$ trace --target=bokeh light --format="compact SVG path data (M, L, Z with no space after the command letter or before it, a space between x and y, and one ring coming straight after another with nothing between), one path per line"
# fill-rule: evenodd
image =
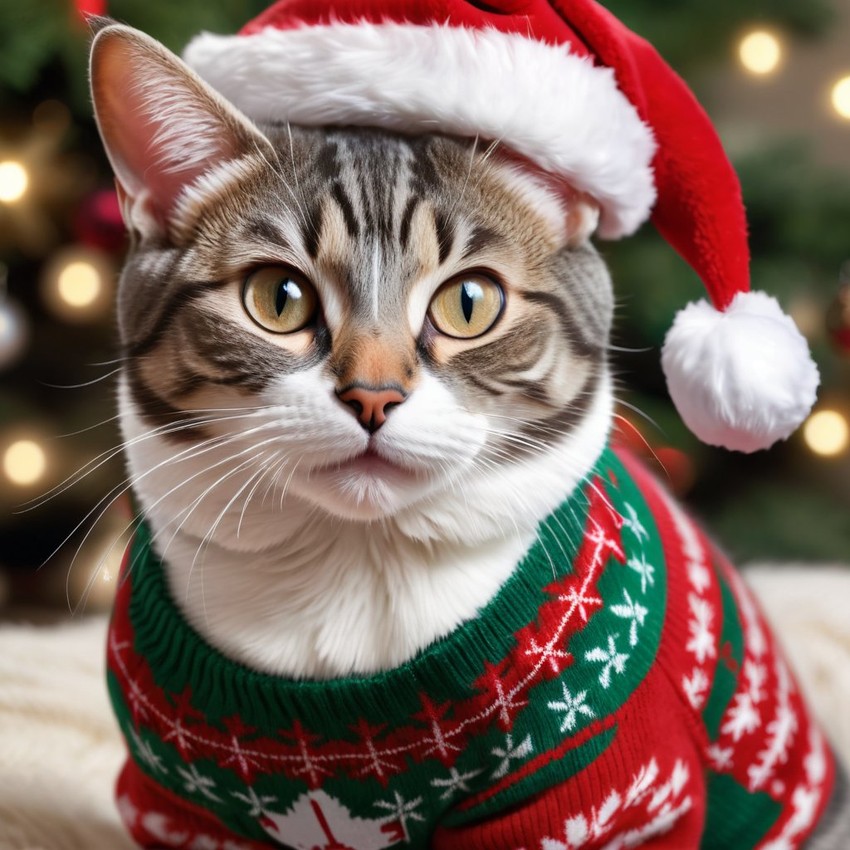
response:
M13 160L0 161L0 202L9 203L14 203L20 200L26 193L29 183L29 175L23 164Z
M764 76L774 73L778 68L782 59L782 45L778 38L772 33L762 30L756 30L745 36L739 44L739 58L744 68L753 75Z
M25 487L37 483L43 476L47 468L47 459L45 451L36 441L29 439L22 439L14 442L7 447L3 455L3 470L6 477L10 482L18 486Z
M92 263L85 260L76 260L68 263L59 273L57 281L57 289L60 296L69 306L77 308L86 308L96 301L102 291L102 279L99 271Z
M114 270L113 260L104 252L87 246L74 245L55 253L44 269L41 284L42 298L47 309L60 319L74 323L98 320L107 315L112 302Z
M850 121L850 74L837 81L833 87L831 99L833 108L839 117Z
M850 440L850 427L842 414L837 411L824 409L815 413L805 423L803 433L804 439L810 450L816 454L827 457L838 455L846 449Z

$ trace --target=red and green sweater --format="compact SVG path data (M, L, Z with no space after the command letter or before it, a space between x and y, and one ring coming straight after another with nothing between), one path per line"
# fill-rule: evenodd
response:
M793 850L814 830L831 793L834 762L766 625L741 581L698 529L634 461L607 450L587 484L541 524L536 542L504 586L479 615L396 669L377 675L323 681L294 681L259 673L223 657L190 628L169 596L165 575L143 527L135 538L113 616L108 647L108 688L130 752L117 787L118 804L127 827L142 846L204 850L287 847L299 850L378 850L382 848L432 848L436 850L566 850L628 847Z

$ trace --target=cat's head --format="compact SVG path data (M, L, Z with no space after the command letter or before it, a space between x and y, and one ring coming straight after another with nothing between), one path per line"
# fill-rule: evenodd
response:
M587 239L597 220L592 202L564 191L511 153L485 140L404 136L366 129L255 126L155 41L122 25L101 29L93 45L92 84L98 121L115 174L132 246L119 288L119 328L125 358L120 405L132 472L144 509L206 532L215 516L249 522L262 503L267 524L270 502L294 498L339 518L375 520L434 504L464 490L534 501L534 475L523 494L516 471L567 470L575 483L593 462L605 439L610 417L606 356L613 298L605 266Z

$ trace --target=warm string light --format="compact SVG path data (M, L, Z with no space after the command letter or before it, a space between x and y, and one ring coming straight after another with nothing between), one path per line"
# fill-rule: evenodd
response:
M102 287L101 275L97 268L90 262L83 260L69 262L60 272L57 281L57 289L60 296L68 305L74 308L84 308L89 306L99 297Z
M35 484L42 479L47 469L47 456L40 444L31 439L20 439L8 446L3 455L3 471L7 479L13 484L20 487L27 487Z
M24 165L16 160L7 160L0 163L0 202L12 204L22 199L26 193L29 185L29 175Z
M738 45L738 53L740 61L745 70L756 76L766 76L774 73L780 66L783 56L782 44L777 36L765 30L756 30L743 37Z
M74 322L96 319L104 314L111 300L111 281L113 273L112 263L107 255L97 250L77 246L64 249L55 255L45 269L42 281L42 297L46 306L59 318Z
M845 451L850 443L850 427L844 416L839 411L824 409L813 414L806 422L803 429L803 437L810 450L815 454L826 457L834 457Z
M833 108L837 115L846 120L850 120L850 74L836 81L832 89L831 100Z

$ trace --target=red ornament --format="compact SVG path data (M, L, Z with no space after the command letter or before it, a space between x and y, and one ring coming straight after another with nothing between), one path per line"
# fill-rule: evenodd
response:
M655 455L667 478L670 487L676 495L681 496L689 492L695 483L696 473L692 459L684 451L671 447L660 447L655 450Z
M84 21L90 16L102 16L106 15L106 4L105 0L74 0L74 5L78 15Z
M112 254L120 254L126 246L126 232L116 192L112 189L102 189L94 192L84 199L76 213L74 221L74 229L76 241L84 245L102 250Z
M834 300L827 313L827 328L830 338L837 350L846 356L850 356L850 281L842 284Z

